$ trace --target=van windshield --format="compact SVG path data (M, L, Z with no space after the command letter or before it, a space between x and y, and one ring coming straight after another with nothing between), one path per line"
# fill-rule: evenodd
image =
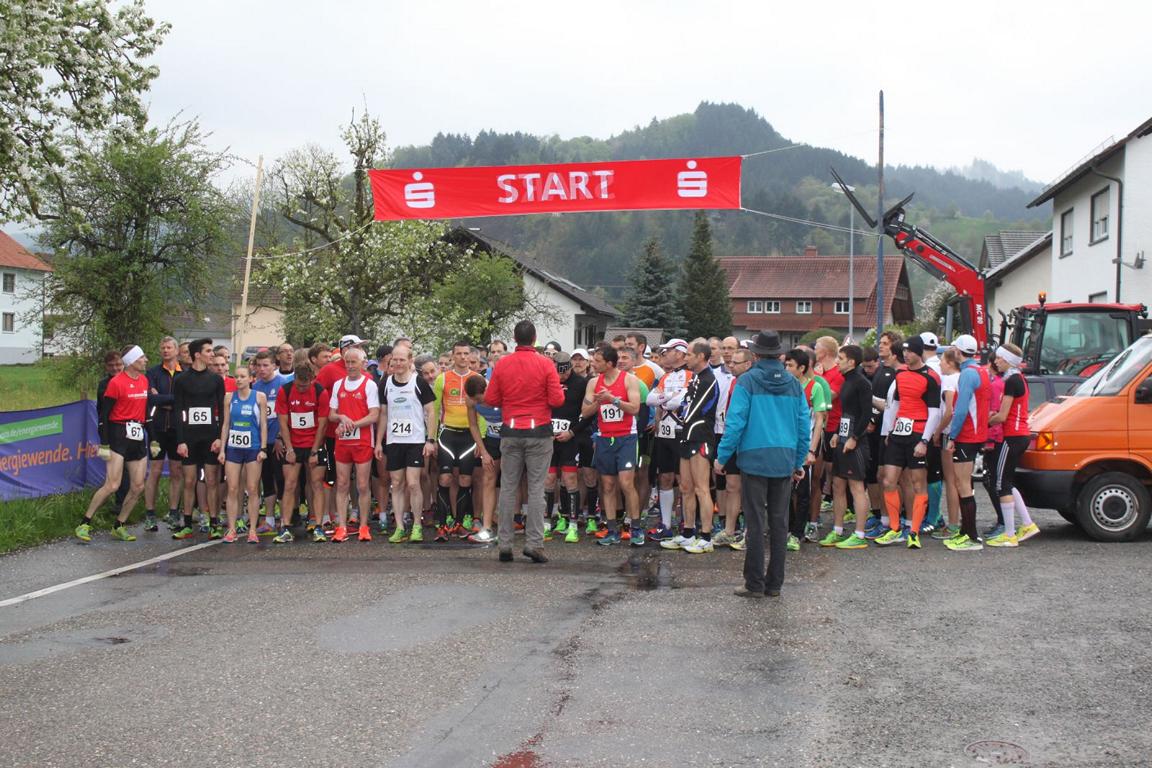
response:
M1112 396L1117 394L1127 386L1152 360L1152 335L1146 335L1121 353L1106 366L1089 378L1077 388L1074 394L1080 396Z

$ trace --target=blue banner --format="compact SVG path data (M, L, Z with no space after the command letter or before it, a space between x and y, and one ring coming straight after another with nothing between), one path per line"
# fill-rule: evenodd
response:
M99 439L95 401L87 400L54 407L22 411L0 412L0 501L37 497L80 490L102 484L105 478L105 464L98 456Z

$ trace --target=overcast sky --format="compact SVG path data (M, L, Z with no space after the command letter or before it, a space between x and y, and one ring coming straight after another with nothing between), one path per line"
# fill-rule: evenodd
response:
M1042 182L1050 181L1111 135L1122 136L1152 115L1146 47L1152 5L1140 1L1105 7L1083 2L1000 0L957 3L677 0L584 0L580 2L444 0L317 3L297 0L146 0L151 15L174 26L155 59L161 71L150 98L155 119L178 113L198 116L216 145L253 159L262 153L268 161L305 142L338 147L338 125L364 105L382 120L390 146L427 143L438 131L474 134L483 129L604 138L652 120L692 111L700 101L735 102L754 109L787 138L843 151L876 162L877 91L886 97L886 160L897 164L964 165L977 156Z

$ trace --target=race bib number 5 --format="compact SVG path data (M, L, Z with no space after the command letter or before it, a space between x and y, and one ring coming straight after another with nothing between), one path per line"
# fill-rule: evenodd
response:
M913 419L905 417L899 417L896 421L891 434L894 436L905 437L913 435L914 422Z
M188 409L188 424L194 426L203 426L212 424L212 409L209 407L194 407Z
M622 422L624 415L622 408L614 404L603 404L600 409L600 419L604 422Z
M252 448L252 434L247 431L229 430L228 443L229 447L240 449L248 449Z
M311 412L303 412L299 413L293 413L291 416L290 424L293 429L301 430L312 429L315 425L314 414Z

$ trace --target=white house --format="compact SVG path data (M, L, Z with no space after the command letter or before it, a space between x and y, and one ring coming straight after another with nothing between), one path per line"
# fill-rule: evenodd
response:
M5 233L0 232L0 364L33 363L43 356L42 282L52 268Z
M1017 232L1009 233L1003 232L996 235L987 235L981 261L981 268L985 273L987 311L994 330L999 327L1000 313L1007 314L1011 309L1023 305L1036 303L1040 292L1050 293L1052 274L1052 233Z
M1050 301L1141 303L1152 294L1152 270L1145 267L1147 250L1152 249L1152 122L1152 118L1119 140L1111 139L1093 151L1031 202L1029 208L1052 200L1053 215Z

